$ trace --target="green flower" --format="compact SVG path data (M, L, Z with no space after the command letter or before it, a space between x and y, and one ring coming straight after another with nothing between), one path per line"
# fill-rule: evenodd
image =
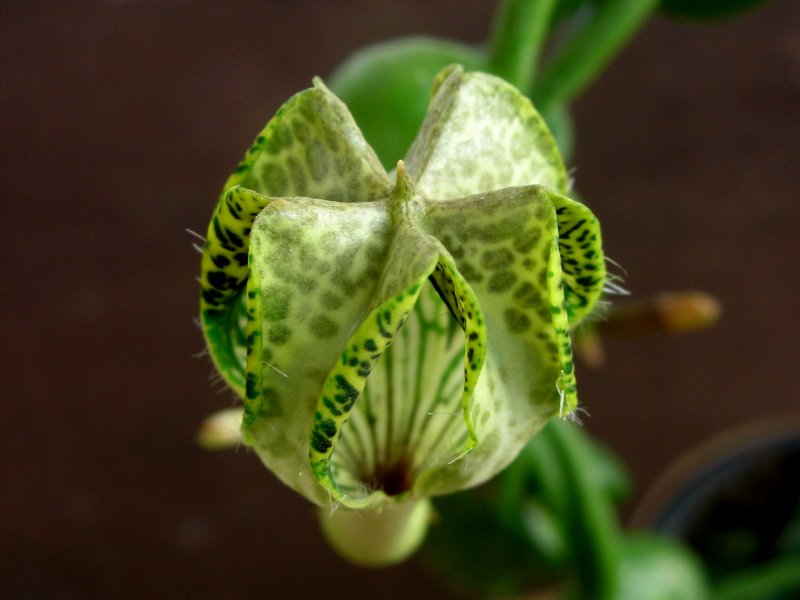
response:
M367 510L370 515L406 514L415 501L477 485L503 469L551 416L571 413L577 403L569 330L589 313L602 291L605 273L598 222L585 206L566 197L567 179L560 155L540 116L516 89L496 77L449 66L435 79L429 113L416 139L394 174L387 174L345 107L320 81L283 104L226 183L209 227L203 254L201 316L208 347L221 376L243 397L242 439L282 481L318 505Z

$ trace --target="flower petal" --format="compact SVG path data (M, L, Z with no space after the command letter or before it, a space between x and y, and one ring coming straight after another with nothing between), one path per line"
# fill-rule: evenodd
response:
M364 321L346 347L340 364L331 372L318 408L312 438L312 461L320 479L337 499L344 499L349 507L381 502L386 497L416 492L415 479L424 471L449 464L470 450L477 443L472 426L470 401L485 357L486 326L478 303L465 281L458 275L451 257L439 242L414 227L403 227L395 240L396 251L386 273L404 272L410 284L398 294L384 293L385 299ZM323 447L313 448L315 440Z
M314 87L297 94L286 102L262 131L226 183L225 189L239 185L273 197L304 196L344 202L359 202L385 197L388 193L391 183L379 160L357 127L348 109L319 79L314 79Z
M300 198L271 200L255 221L250 244L250 271L247 287L248 324L247 328L248 356L243 430L245 443L253 447L267 466L286 483L316 503L325 503L327 495L310 470L308 459L309 427L322 387L356 326L371 308L389 247L390 235L388 214L382 201L352 204Z
M510 462L529 439L552 415L569 413L577 404L567 311L564 297L557 213L561 207L567 225L567 214L591 215L587 209L539 186L508 189L458 200L432 203L428 211L429 231L441 240L454 258L459 272L466 280L478 299L487 323L487 357L471 403L470 414L477 441L475 448L462 460L424 474L417 483L420 493L442 494L479 483L492 476ZM568 237L568 241L581 229L582 224Z
M446 200L513 186L540 184L563 193L566 189L567 179L563 163L554 141L545 124L528 99L512 86L499 78L479 72L464 73L462 69L454 66L446 69L438 76L428 114L418 135L407 156L406 163L409 172L416 181L417 189L432 199Z
M429 275L436 269L441 246L435 239L420 233L416 228L403 223L396 231L381 279L368 312L345 345L339 361L328 375L316 406L310 437L310 459L316 476L337 500L345 500L346 505L353 507L382 501L383 496L373 490L344 490L330 469L330 464L337 444L356 404L364 399L359 397L367 384L367 378L386 350L392 345L399 330L414 307ZM372 451L385 453L390 442L386 428L379 426L395 413L394 401L410 406L412 399L388 394L368 406L362 404L359 408L371 412L367 417L373 438ZM358 481L360 473L349 473L350 483ZM350 467L359 472L364 464L354 464ZM366 412L362 410L358 415L365 416ZM359 498L355 492L363 492Z
M248 277L248 246L252 222L262 209L270 202L269 198L237 186L225 191L216 206L208 232L201 261L201 319L208 348L218 371L229 385L241 396L244 392L245 379L244 368L247 347L244 333L246 316L243 290Z
M599 221L585 205L555 193L549 193L550 198L556 210L558 226L558 244L563 275L564 301L571 328L576 326L591 312L602 293L606 279L606 270Z
M268 202L268 197L305 196L345 202L364 202L386 197L392 184L374 153L364 139L344 104L317 79L314 87L297 94L287 101L269 122L227 181L208 228L202 262L201 318L212 357L223 378L241 394L244 387L244 346L243 333L244 301L242 294L248 271L247 259L250 230L255 217Z

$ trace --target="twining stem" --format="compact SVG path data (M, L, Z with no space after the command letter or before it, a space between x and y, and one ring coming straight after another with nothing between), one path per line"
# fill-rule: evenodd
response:
M492 29L492 34L489 46L489 70L515 86L525 94L530 93L540 53L550 27L553 10L558 2L557 0L504 0L499 7Z
M524 93L529 95L539 57L550 27L553 10L557 4L557 0L504 0L499 8L493 27L489 50L489 70L514 85Z
M635 33L659 3L659 0L608 0L602 2L586 25L568 40L538 78L533 88L532 97L540 111L544 111L553 104L572 100L590 84L599 74L602 69Z

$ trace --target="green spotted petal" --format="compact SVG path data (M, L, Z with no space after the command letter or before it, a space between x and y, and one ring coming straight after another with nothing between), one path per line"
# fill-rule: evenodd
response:
M449 67L439 75L434 85L433 96L427 117L406 158L406 165L420 192L432 199L445 200L515 186L539 184L564 193L568 184L563 163L554 141L545 124L528 99L512 86L499 78L484 73L472 72L464 73L460 67Z
M393 465L391 460L385 460L394 449L390 447L390 421L404 408L392 406L394 402L405 403L409 400L384 389L374 391L367 397L360 397L371 373L380 362L381 357L391 345L417 302L420 293L437 264L440 247L436 240L405 224L399 228L393 240L381 281L368 312L345 345L338 362L328 375L316 406L310 436L310 460L317 478L338 501L344 499L350 507L382 501L382 494L372 497L377 490L370 489L370 480L383 491L399 492L404 482L396 481L397 491L387 484L386 477L401 477L407 471L405 465ZM362 451L358 455L331 463L338 442L351 416L356 417L348 430L348 439L364 429L371 430L371 438L358 440ZM364 448L370 443L370 452L381 457L368 468ZM396 461L406 461L406 456L398 456ZM355 424L359 420L365 421L360 425Z
M250 190L233 187L224 192L214 211L207 235L201 262L201 320L208 348L220 374L240 395L244 393L245 380L244 369L247 345L244 331L246 320L244 288L248 275L248 249L251 225L256 216L270 202L268 198Z
M592 310L602 294L606 279L606 270L599 222L589 209L580 203L558 194L551 193L550 197L556 211L558 226L558 241L565 299L564 301L571 328L580 323Z
M349 204L302 198L272 199L254 223L250 244L250 272L247 289L249 355L247 359L247 379L243 428L245 443L253 447L267 466L286 483L316 503L327 501L327 493L316 481L308 460L309 429L320 392L329 372L337 362L357 323L371 310L390 243L389 219L384 202Z
M202 262L201 320L212 357L223 378L241 394L244 389L244 305L243 292L248 270L247 264L249 236L254 218L266 204L269 197L306 196L341 202L363 202L385 197L390 190L390 182L384 169L358 129L345 105L317 79L314 87L297 94L287 101L262 131L226 183L208 228Z
M226 183L225 189L238 185L271 196L302 196L345 202L365 201L387 196L390 186L390 181L373 150L365 140L347 108L319 79L315 79L313 88L300 92L286 102L262 131Z
M455 259L457 268L477 297L486 320L488 336L486 360L471 403L471 419L478 445L463 460L423 474L417 485L421 494L442 494L480 483L503 468L551 416L571 412L577 403L567 310L563 285L567 278L562 271L562 252L560 246L560 224L557 213L565 207L589 220L591 213L576 203L538 186L507 189L454 201L432 203L427 214L427 224L431 233L441 240Z

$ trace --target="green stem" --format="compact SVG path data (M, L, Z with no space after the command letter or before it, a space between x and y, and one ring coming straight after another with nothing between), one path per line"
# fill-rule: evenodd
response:
M590 600L611 600L616 597L618 567L621 551L621 544L615 513L606 495L598 492L585 465L591 463L591 450L573 426L564 423L552 422L547 426L551 441L567 481L568 497L564 512L569 530L569 544L576 551L574 556L579 582L578 597Z
M607 0L601 4L587 25L574 36L568 40L542 74L533 90L533 99L541 111L555 103L570 101L586 88L599 74L602 69L634 34L658 4L660 0Z
M790 597L795 597L800 588L800 558L796 557L778 559L771 563L759 566L723 579L716 587L713 594L713 600L744 600L753 598Z
M549 429L553 426L549 423L523 450L519 456L503 473L499 480L499 506L504 517L511 515L517 517L528 493L528 483L535 480L537 489L536 496L555 511L561 511L567 498L564 478L550 440ZM512 520L506 524L514 528L516 521Z
M558 0L504 0L498 10L492 33L489 54L489 68L491 72L510 82L524 93L529 94L541 49L550 27L552 14Z

